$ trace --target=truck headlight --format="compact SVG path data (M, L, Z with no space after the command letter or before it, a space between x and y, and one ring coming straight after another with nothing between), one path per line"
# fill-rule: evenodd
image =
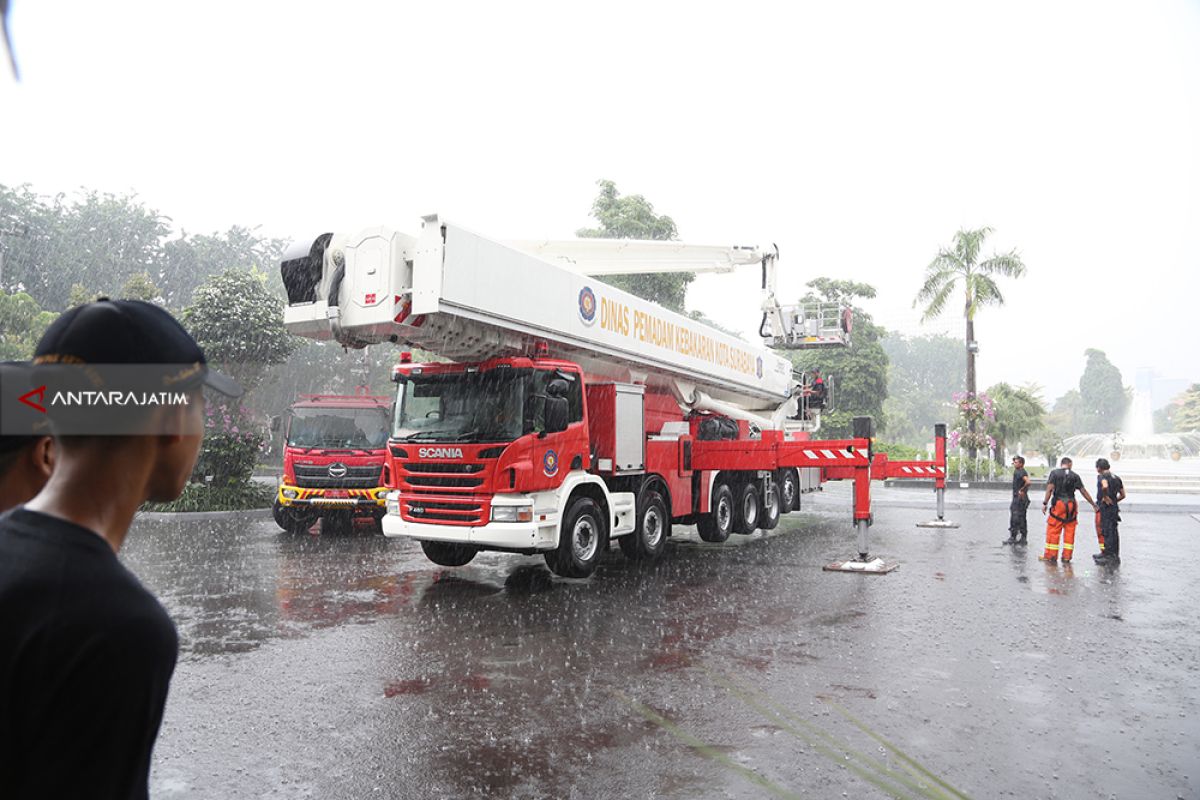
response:
M386 498L386 514L398 515L400 514L399 491L392 491L387 493Z
M532 505L493 505L491 509L491 521L496 522L530 522L533 518L533 512Z
M298 497L298 492L294 489L286 488L282 490L282 496L287 499L294 499Z

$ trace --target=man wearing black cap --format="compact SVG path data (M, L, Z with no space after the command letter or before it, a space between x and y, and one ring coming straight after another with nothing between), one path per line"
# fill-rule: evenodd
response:
M208 370L202 350L168 312L147 302L102 300L65 311L47 330L35 352L36 384L23 397L47 415L56 432L57 460L48 484L32 501L0 518L0 795L7 797L146 797L152 749L160 723L178 648L176 629L161 605L116 558L137 509L146 501L171 501L181 493L197 459L203 431L204 385L235 396L241 392L231 380Z

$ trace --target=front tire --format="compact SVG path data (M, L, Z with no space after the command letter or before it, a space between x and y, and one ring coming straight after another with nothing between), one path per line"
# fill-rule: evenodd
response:
M421 545L427 558L436 564L448 567L457 567L464 566L472 560L477 553L477 549L469 545L422 540Z
M571 578L586 578L592 574L608 544L607 530L598 506L590 497L578 497L570 506L561 528L558 548L545 555L545 559L551 570L560 576Z
M652 561L660 557L665 550L667 538L670 534L670 518L664 498L657 490L646 490L639 499L636 531L621 537L617 540L625 557L635 561L643 560Z
M317 520L317 515L313 512L290 507L280 506L276 519L282 528L290 534L296 535L308 533Z
M710 504L711 512L700 516L697 520L697 528L702 541L713 543L720 543L726 541L733 530L734 512L735 503L733 493L727 483L719 483L714 486Z
M762 514L761 500L758 491L753 483L746 483L740 486L735 496L735 503L734 532L748 536L757 530Z

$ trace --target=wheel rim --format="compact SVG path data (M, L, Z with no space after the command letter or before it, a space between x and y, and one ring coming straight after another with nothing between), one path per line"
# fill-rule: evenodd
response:
M784 479L782 488L783 502L789 509L793 504L795 496L795 482L789 477Z
M772 517L777 513L778 507L778 493L775 491L766 492L764 507L768 518Z
M723 498L719 501L716 515L719 528L722 530L728 529L731 518L731 508L727 498Z
M756 497L751 493L747 493L743 505L743 516L745 524L749 526L758 521L757 520L756 507L757 501Z
M661 540L663 532L662 520L656 508L651 508L646 511L643 520L643 538L647 547L652 548L656 547Z
M595 522L589 517L585 516L576 521L572 534L572 547L574 556L581 561L590 561L595 555L598 545L598 537Z

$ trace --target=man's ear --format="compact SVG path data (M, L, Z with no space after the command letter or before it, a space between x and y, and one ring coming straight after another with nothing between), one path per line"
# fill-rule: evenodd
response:
M48 478L53 471L57 453L57 448L52 437L46 436L41 438L33 445L33 461L35 468L39 470Z

